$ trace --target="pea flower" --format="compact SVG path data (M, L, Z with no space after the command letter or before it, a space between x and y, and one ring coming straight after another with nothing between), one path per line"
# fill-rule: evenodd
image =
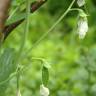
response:
M40 84L40 96L49 96L49 89L42 84L41 86Z
M78 30L79 38L82 39L83 39L88 31L88 24L87 17L79 17L78 24Z
M80 7L84 6L85 2L85 0L77 0L77 3L79 7Z

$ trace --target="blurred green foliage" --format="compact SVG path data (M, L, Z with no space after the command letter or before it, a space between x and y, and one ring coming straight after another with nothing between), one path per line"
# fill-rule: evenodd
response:
M79 40L76 31L77 12L73 12L69 13L59 25L51 32L38 44L34 45L37 40L50 28L57 19L68 7L71 1L72 0L59 0L61 1L55 0L48 0L47 4L46 4L39 10L30 16L30 29L24 52L25 56L22 56L22 60L20 62L24 67L22 72L21 74L20 87L22 95L23 96L39 96L39 89L41 82L42 75L41 68L42 65L41 62L32 60L32 57L43 58L48 62L50 63L51 67L49 70L50 74L49 73L50 78L49 82L48 87L50 90L50 96L96 96L96 66L96 34L95 36L96 28L96 1L94 0L86 0L86 9L89 15L88 17L89 25L89 31L84 40ZM4 49L7 48L14 48L17 52L19 48L21 43L22 35L25 26L23 22L19 27L14 30L6 40L3 45ZM16 94L16 77L14 76L10 81L9 85L7 86L8 88L5 96L12 96ZM19 11L17 13L23 12L22 11L24 7L25 9L25 3L22 3L24 1L25 2L25 0L13 0L12 3L12 9L10 10L10 14L17 8L20 3L21 3ZM73 7L77 7L77 6L76 2ZM33 48L34 49L30 50L29 49L33 47Z

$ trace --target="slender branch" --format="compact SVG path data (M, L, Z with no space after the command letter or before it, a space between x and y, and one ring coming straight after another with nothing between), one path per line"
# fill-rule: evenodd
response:
M14 22L16 23L10 24L12 25L5 26L3 33L4 33L4 40L8 37L11 32L22 23L25 19L25 18L18 21ZM43 5L47 0L40 0L32 2L30 8L30 12L33 13Z

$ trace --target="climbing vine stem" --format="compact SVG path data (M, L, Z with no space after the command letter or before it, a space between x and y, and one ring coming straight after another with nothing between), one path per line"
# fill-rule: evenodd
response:
M16 61L15 61L17 65L17 92L19 92L20 92L20 83L19 85L20 79L20 59L22 55L23 50L26 44L27 35L29 30L29 21L30 7L30 0L26 0L26 14L25 27L24 32L22 38L20 47L19 51L17 55ZM18 96L18 93L17 94L17 96Z
M67 9L59 18L51 27L48 31L39 38L40 39L36 41L34 45L33 43L33 45L27 52L27 54L31 52L31 50L41 42L53 29L60 23L63 19L70 11L72 7L75 2L75 0L73 0ZM25 52L25 54L26 54L26 53Z

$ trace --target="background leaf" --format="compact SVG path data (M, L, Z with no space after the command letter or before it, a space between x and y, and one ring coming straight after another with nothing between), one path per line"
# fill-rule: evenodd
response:
M5 49L3 53L1 54L0 59L0 96L5 96L4 95L4 92L7 90L4 90L8 87L8 83L7 79L9 78L12 73L16 71L16 65L14 65L14 61L15 55L14 49L8 48L9 49ZM2 95L2 94L3 94L3 95Z

